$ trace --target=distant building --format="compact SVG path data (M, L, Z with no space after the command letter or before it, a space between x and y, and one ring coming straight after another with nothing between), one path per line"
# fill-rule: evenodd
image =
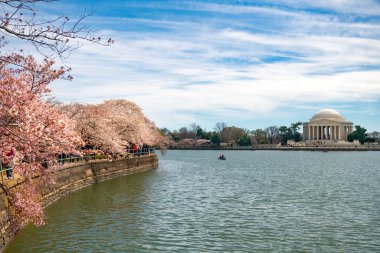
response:
M315 114L308 122L303 123L303 140L306 141L324 140L339 141L347 141L347 137L353 130L353 123L345 119L340 113L335 110L331 109L323 109Z

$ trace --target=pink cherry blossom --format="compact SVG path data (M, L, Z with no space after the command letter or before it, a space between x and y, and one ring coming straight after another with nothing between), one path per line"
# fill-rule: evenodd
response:
M76 121L76 128L87 145L91 146L97 149L108 150L112 152L116 152L123 153L126 146L133 144L141 145L145 144L153 146L159 146L164 149L167 145L166 138L160 135L154 123L146 118L141 109L134 102L122 99L117 100L109 100L97 105L92 105L72 104L61 107L70 117Z
M4 166L13 168L13 174L18 176L24 182L21 187L9 188L6 182L0 186L7 196L10 210L9 214L14 226L19 227L30 221L37 225L43 224L43 213L36 189L48 181L49 172L56 168L56 154L75 152L83 143L79 135L75 130L75 121L71 120L54 105L48 102L43 98L49 93L48 84L65 73L62 69L56 70L52 69L53 61L46 60L40 65L31 56L25 57L18 55L11 55L8 62L15 63L11 64L4 62L0 62L0 156ZM41 175L42 180L33 180L34 175Z

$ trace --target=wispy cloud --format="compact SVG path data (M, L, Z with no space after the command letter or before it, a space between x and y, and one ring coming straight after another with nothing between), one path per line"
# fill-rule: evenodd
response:
M247 6L203 1L185 2L169 5L148 2L119 2L118 6L127 10L117 15L98 15L89 20L96 26L106 28L102 32L114 38L117 42L113 47L103 48L92 45L85 45L72 56L69 63L73 68L74 82L57 82L52 86L57 97L65 101L97 102L110 98L127 98L136 101L158 125L176 128L194 121L204 124L210 130L215 121L244 122L246 128L264 127L259 119L272 117L272 125L285 114L292 120L307 120L316 107L332 104L336 106L375 104L380 100L380 24L377 11L379 4L374 1L332 1L328 4L299 1L275 0L253 5L246 1ZM302 112L295 115L286 114L290 107ZM379 109L371 106L367 111Z
M315 10L317 7L317 10L332 10L338 13L351 14L368 15L372 15L379 16L380 10L380 5L378 1L374 0L363 0L359 1L355 0L338 0L318 1L296 0L276 0L272 2L274 2L288 6L292 6L293 8L302 9L307 9L311 11Z

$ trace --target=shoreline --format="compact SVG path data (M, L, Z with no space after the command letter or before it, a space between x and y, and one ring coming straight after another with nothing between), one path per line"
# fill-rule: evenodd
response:
M110 161L108 160L102 160L98 161L72 164L71 166L61 168L53 172L52 176L55 182L53 185L49 185L40 189L41 198L40 201L43 207L44 208L70 193L91 185L97 183L118 177L125 176L158 168L158 158L156 154L153 154L144 156ZM4 203L0 207L0 222L1 238L0 253L4 252L8 244L14 237L17 233L10 228L10 224L8 222L8 210ZM13 185L12 187L17 187L23 182Z
M232 151L257 151L261 150L266 151L311 151L309 152L318 151L326 152L331 151L358 151L362 152L367 151L380 151L380 147L373 148L369 147L357 147L359 148L351 147L339 147L341 148L333 147L248 147L250 148L245 147L223 148L218 148L202 147L196 148L193 147L189 148L170 148L167 150L195 150L193 151L200 150L216 150L221 151L225 150Z

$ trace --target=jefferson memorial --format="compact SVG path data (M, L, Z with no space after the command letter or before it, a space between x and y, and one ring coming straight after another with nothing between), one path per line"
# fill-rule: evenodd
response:
M311 118L309 122L303 123L303 140L306 141L322 141L326 140L335 141L347 141L347 137L353 130L353 123L345 119L340 113L335 110L331 109L323 109L318 112Z

